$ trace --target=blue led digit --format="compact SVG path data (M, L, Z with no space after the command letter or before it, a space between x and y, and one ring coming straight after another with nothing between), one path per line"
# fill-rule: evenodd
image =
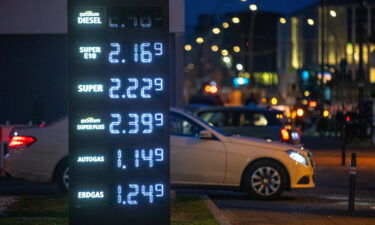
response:
M163 54L163 44L159 42L155 42L157 43L154 43L155 55L158 56L162 56Z
M119 95L114 93L114 91L118 91L121 87L121 80L118 78L112 78L110 79L112 83L115 83L115 86L111 86L109 90L109 95L111 99L118 99L119 97Z
M138 62L139 57L138 44L134 44L134 62Z
M141 62L144 63L151 63L153 58L151 52L146 50L145 48L148 47L150 47L151 44L147 42L148 43L141 43L141 48L140 46L141 54Z
M117 167L121 169L125 169L128 167L123 163L124 161L123 152L120 148L118 151L117 149Z
M113 22L113 18L111 17L108 19L109 27L113 28L117 28L118 26L119 25Z
M128 89L127 90L127 97L130 98L137 98L137 95L131 92L134 91L138 88L138 79L134 78L130 78L128 79L129 83L131 83L134 85L129 85Z
M139 186L136 184L129 184L129 188L131 189L135 189L133 191L128 193L127 198L127 203L131 205L137 205L138 203L138 201L137 200L133 200L132 198L137 196L139 193Z
M109 127L111 135L112 134L119 134L120 132L119 130L114 127L117 126L121 124L122 118L120 114L111 114L112 119L113 118L117 120L112 122L111 122Z
M135 150L135 162L134 160L135 164L135 167L138 168L139 168L140 165L138 164L140 164L139 161L140 156L139 151L140 150Z
M164 185L162 184L156 184L155 187L156 197L163 197L165 193L164 192Z
M152 23L151 17L141 17L140 19L140 23L141 27L146 28L147 28L151 27Z
M121 52L121 47L119 43L110 43L111 47L117 48L115 50L110 52L109 54L109 58L108 58L110 63L115 64L119 63L119 59L115 59L114 56L119 56L120 50Z
M153 118L152 114L148 113L144 114L142 114L141 117L141 122L143 125L149 127L145 129L143 131L144 134L151 134L153 130Z
M153 168L153 160L154 162L153 155L153 151L152 149L148 151L148 155L146 155L146 150L143 149L141 152L142 160L146 162L146 161L150 162L148 164L149 168Z
M137 17L128 17L129 20L133 20L134 27L137 27L138 26L138 22Z
M117 190L117 202L118 204L122 204L122 189L121 185L118 185Z
M156 86L155 90L158 91L162 91L164 87L162 86L164 86L163 83L163 79L161 78L156 78L154 81L155 86Z
M159 126L163 126L164 124L164 118L162 113L156 113L155 116L155 120L158 122L154 125Z
M155 160L155 161L160 162L164 161L164 150L162 148L159 148L155 149L155 157L156 155Z
M133 126L133 128L129 130L129 133L132 134L137 134L139 131L139 116L136 114L129 114L129 117L133 119L133 121L129 121L129 126Z
M142 79L146 84L147 82L147 86L143 86L143 88L141 90L141 97L144 98L151 98L151 95L146 93L146 91L148 91L152 89L152 79L148 78L144 78Z
M142 194L144 197L148 197L149 203L153 203L154 197L153 185L149 185L149 191L146 190L146 186L144 185L142 185L141 188Z
M117 152L117 167L120 168L122 167L122 152L123 151L119 150Z

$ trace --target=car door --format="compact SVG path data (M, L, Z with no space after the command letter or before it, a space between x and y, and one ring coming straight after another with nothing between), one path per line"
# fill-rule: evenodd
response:
M182 115L173 112L170 117L171 147L171 175L173 183L196 184L209 184L222 183L225 175L226 159L225 148L222 142L215 138L208 140L204 140L200 139L199 134L204 128L192 120Z

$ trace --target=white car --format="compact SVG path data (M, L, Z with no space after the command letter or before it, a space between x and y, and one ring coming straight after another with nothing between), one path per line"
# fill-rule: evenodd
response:
M229 136L224 132L209 125L192 114L180 109L172 108L170 112L171 146L171 178L172 184L181 185L198 185L222 187L237 187L257 198L268 199L279 197L284 191L297 188L311 188L315 187L314 178L314 164L309 151L290 145L258 139L236 136ZM57 182L61 190L66 192L69 184L68 149L68 119L66 118L43 128L24 128L14 130L5 159L5 171L13 177L40 182Z

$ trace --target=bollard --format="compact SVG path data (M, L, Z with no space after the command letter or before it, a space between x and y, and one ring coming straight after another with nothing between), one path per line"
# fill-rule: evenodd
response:
M356 153L352 153L351 156L350 169L349 188L349 194L348 211L350 211L351 212L355 210L355 193L356 185L357 167L357 155Z

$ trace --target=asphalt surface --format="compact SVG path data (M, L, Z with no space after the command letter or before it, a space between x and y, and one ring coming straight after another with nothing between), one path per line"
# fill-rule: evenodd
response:
M349 162L349 156L352 151L358 153L358 168L356 202L356 212L347 212L347 207L349 171L349 166L340 166L341 158L340 143L334 140L319 138L305 137L303 141L306 147L313 152L317 164L316 171L316 179L317 185L315 189L297 190L285 193L281 199L273 201L257 201L250 198L244 193L232 191L214 190L186 189L180 189L176 192L185 192L201 194L207 194L215 203L233 225L264 224L286 224L290 225L297 224L322 224L375 225L375 149L361 147L349 146L347 152L347 162ZM34 195L53 195L60 194L55 184L44 184L34 183L6 178L0 178L0 195L5 196Z

